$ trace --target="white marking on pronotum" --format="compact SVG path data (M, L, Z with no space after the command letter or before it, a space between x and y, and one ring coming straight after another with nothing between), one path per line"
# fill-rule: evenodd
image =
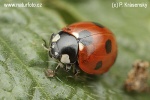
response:
M57 36L56 34L52 40L52 42L56 42L60 39L60 35L58 33Z
M58 52L55 52L55 55L58 55Z
M67 54L63 54L61 58L61 62L64 63L70 63L69 55Z
M79 43L79 50L82 51L84 47L84 46L80 41Z
M79 38L79 34L76 32L72 32L73 35L77 38Z

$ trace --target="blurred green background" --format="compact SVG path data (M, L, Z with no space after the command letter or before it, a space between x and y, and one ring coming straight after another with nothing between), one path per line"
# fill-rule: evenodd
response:
M128 100L149 100L150 96L149 93L128 93L124 91L123 87L127 74L132 67L132 63L137 59L141 59L149 61L150 57L149 53L150 49L150 5L150 0L82 0L5 0L1 0L0 3L0 100L69 100ZM108 72L102 75L92 77L88 76L86 77L82 77L80 81L75 79L67 79L66 76L71 74L60 70L57 76L53 78L46 78L44 73L45 69L49 68L53 69L57 65L55 61L48 58L48 54L41 45L43 43L42 39L44 39L48 44L51 33L57 33L63 27L70 24L79 21L92 21L100 23L110 29L115 35L117 40L118 46L118 57L116 62ZM141 7L126 7L112 8L112 4L117 2L128 3L134 3L147 4L147 8ZM39 4L43 7L5 7L4 4L8 4L10 3L16 4L21 3Z

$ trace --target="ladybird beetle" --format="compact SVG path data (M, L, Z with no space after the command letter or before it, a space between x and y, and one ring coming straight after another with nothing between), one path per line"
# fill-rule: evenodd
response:
M73 66L75 70L74 73L75 74L79 73L79 69L89 74L101 74L107 72L114 63L117 55L117 46L115 38L112 32L102 25L94 22L78 22L73 24L72 24L64 28L59 32L56 34L52 34L50 40L49 55L50 57L54 58L60 62L56 68L56 70L60 67L64 66L63 67L67 70L70 70ZM53 73L51 72L55 73L55 71L50 72Z

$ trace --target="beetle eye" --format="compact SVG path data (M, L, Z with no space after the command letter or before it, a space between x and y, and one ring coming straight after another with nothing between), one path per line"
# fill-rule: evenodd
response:
M55 57L53 58L59 59L60 54L59 53L59 49L56 42L51 42L50 45L50 52L49 53L50 57Z

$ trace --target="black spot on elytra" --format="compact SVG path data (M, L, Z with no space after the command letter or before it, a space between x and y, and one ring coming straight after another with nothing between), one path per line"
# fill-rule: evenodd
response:
M88 30L84 30L80 32L79 33L79 42L80 42L84 45L86 46L91 44L93 40L91 32L87 31Z
M95 65L97 66L93 69L97 70L102 67L102 61L100 61Z
M112 44L110 39L108 39L105 44L105 47L106 53L110 53L112 49Z
M101 28L104 28L104 26L98 23L94 22L93 22L95 25Z

